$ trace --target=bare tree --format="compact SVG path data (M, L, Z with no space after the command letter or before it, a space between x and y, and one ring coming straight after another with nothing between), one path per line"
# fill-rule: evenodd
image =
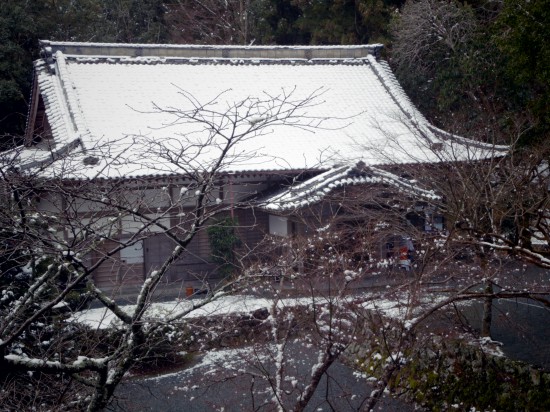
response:
M395 30L396 39L393 50L393 57L397 65L403 66L412 64L418 69L431 71L440 59L448 59L450 54L458 52L470 39L477 25L476 21L471 9L452 2L433 0L419 0L406 2Z
M402 242L420 232L405 220L404 213L417 202L405 194L400 197L396 195L395 188L384 184L374 184L367 188L351 188L331 194L321 205L314 202L311 208L290 216L300 228L310 232L306 235L279 239L273 238L267 239L260 254L264 258L255 265L249 265L248 270L260 274L265 281L255 285L253 292L268 297L268 316L250 344L254 351L245 355L246 374L251 377L257 390L250 395L257 398L251 404L262 405L267 402L278 410L303 410L311 403L323 380L337 384L331 378L331 367L335 364L354 357L348 353L359 346L366 347L381 334L395 335L395 324L389 324L385 312L388 304L398 309L404 319L413 318L423 307L420 302L427 297L419 285L442 273L433 268L434 251L420 255L415 270L411 271L409 256L402 257ZM387 341L385 349L394 356L394 369L387 374L386 385L403 360L400 354L411 348L410 340L404 332L402 338ZM348 393L346 400L360 409L362 403L369 402L372 406L382 397L383 389L374 392L365 388L361 393ZM307 359L314 359L311 368L305 373L298 372L296 366ZM332 390L327 389L321 400L331 405L337 400L331 398ZM243 380L243 371L238 368L237 379ZM259 390L266 387L270 396ZM387 243L392 243L392 249L387 249ZM372 399L367 395L372 392Z
M214 0L189 1L183 0L177 0L168 5L167 21L170 29L172 40L178 43L186 42L191 43L216 44L248 44L255 39L250 38L254 22L254 14L249 0L232 0L228 1Z
M310 207L299 210L285 209L284 214L297 228L294 237L268 238L258 251L261 259L255 263L246 262L247 273L259 280L246 291L261 296L266 302L261 315L200 319L196 323L204 326L219 321L220 345L240 345L240 360L218 374L209 373L180 383L186 388L195 385L204 388L231 381L247 387L251 409L299 410L324 403L337 410L340 400L352 409L372 410L388 390L396 396L415 396L415 389L407 386L408 379L424 379L414 375L420 362L452 355L446 348L453 342L465 341L480 351L494 350L494 344L487 340L479 340L475 329L464 323L459 303L491 299L531 298L546 303L547 287L538 283L527 289L518 283L506 283L487 291L483 287L487 278L496 283L506 276L506 258L486 252L482 258L476 242L484 242L483 237L464 236L469 231L452 224L451 206L443 197L418 188L420 179L430 172L430 179L458 190L457 182L443 172L449 165L415 165L417 184L410 173L408 179L390 179L391 172L385 171L385 180L374 179L368 184L334 189L320 201L317 192L312 192ZM369 380L361 391L345 391L341 399L334 399L332 388L339 384L332 376L334 364L348 362L363 372ZM490 162L454 165L465 173L479 167L477 178ZM360 165L350 169L355 176L373 177L376 169ZM446 217L448 225L445 230L436 217ZM208 350L213 339L202 340ZM406 247L408 239L414 244L414 251ZM304 362L308 365L305 370L298 369ZM464 191L473 195L473 188Z
M237 144L269 132L270 128L284 125L309 129L320 127L322 120L303 116L309 106L316 104L317 91L302 99L295 98L293 92L258 99L248 98L221 108L214 102L199 102L182 90L188 104L183 109L155 106L153 111L172 114L175 123L192 123L202 132L199 136L179 136L161 141L134 135L134 150L144 149L136 158L134 152L128 151L113 157L109 146L99 146L87 151L84 164L97 165L100 156L106 168L137 161L153 170L165 171L159 163L149 164L146 153L153 151L178 172L174 178L180 189L174 196L164 185L151 187L138 179L76 179L82 163L74 160L74 153L58 153L54 161L34 162L31 168L21 170L18 149L2 156L2 290L0 332L2 384L4 388L18 388L27 381L32 389L24 393L7 391L2 392L4 406L25 408L38 403L45 409L53 407L100 410L109 404L118 385L130 369L155 353L168 340L189 336L185 316L214 300L239 290L255 281L256 276L247 271L214 285L204 284L207 294L202 300L187 300L161 319L148 312L156 291L170 269L186 251L191 242L207 225L208 220L228 210L218 199L219 175L230 166L251 157L255 154L233 150ZM172 248L164 260L137 283L138 292L131 311L126 309L105 290L94 282L94 277L105 268L117 268L120 276L132 276L131 269L120 264L120 253L159 233L171 239ZM87 299L94 299L118 320L118 328L95 331L73 322L66 315L67 307L76 308Z
M220 174L255 154L234 150L237 145L270 132L270 127L289 126L310 129L323 127L323 119L307 117L307 108L317 103L318 92L297 100L292 92L239 101L220 108L217 99L200 103L182 89L186 109L154 106L151 113L171 113L173 121L160 127L183 123L194 125L199 133L153 140L145 136L132 136L136 149L159 154L164 162L152 163L144 155L139 164L161 173L176 168L177 191L123 179L66 179L80 166L68 154L28 170L18 170L14 152L4 155L2 226L1 365L4 403L10 407L44 404L44 410L58 405L98 411L108 405L125 374L145 359L160 355L167 342L183 342L192 335L205 348L219 338L206 320L190 321L186 316L215 300L244 289L270 297L265 314L252 322L261 333L251 335L257 357L248 359L251 369L245 372L265 382L271 396L265 401L279 410L304 410L336 361L357 359L372 367L373 389L366 389L357 408L370 411L388 389L398 390L397 377L435 332L449 336L447 326L427 331L428 321L438 323L457 302L485 299L489 306L494 298L528 298L547 304L548 286L501 282L508 255L548 268L546 255L536 249L534 240L548 240L546 157L520 151L504 157L499 149L494 156L479 156L478 148L490 153L489 145L453 147L425 144L441 162L437 164L389 165L384 169L359 164L348 171L367 185L338 188L320 201L315 192L302 213L286 211L298 227L297 236L278 239L270 238L253 250L261 256L253 260L248 252L229 263L243 268L214 286L204 283L207 294L202 300L188 300L161 317L149 311L157 289L170 270L212 218L229 211L218 196ZM171 253L138 284L139 293L130 311L92 281L105 265L118 268L120 275L132 276L131 269L116 265L120 252L160 233L172 241ZM117 328L95 331L67 319L62 312L69 303L78 306L86 296L93 298L117 319ZM109 147L98 147L86 153L86 163L95 164L100 153L107 160L106 167L136 163L136 155L129 151L111 158ZM306 375L297 376L293 370L295 345L307 345L317 360ZM236 326L230 322L217 325L225 335ZM457 329L450 329L458 335L471 336L471 329ZM302 298L289 305L288 296L297 293ZM121 236L123 224L133 229ZM46 174L52 170L61 172L59 177ZM442 135L451 142L460 138ZM471 159L457 156L471 152ZM444 228L436 218L447 220Z
M411 305L393 338L386 353L409 353L417 345L414 340L424 341L419 334L427 321L437 319L439 313L459 302L480 300L484 303L480 334L490 338L493 300L525 298L548 307L548 285L543 282L513 274L518 262L548 268L546 253L548 245L546 222L548 204L547 155L544 146L532 149L510 146L508 154L496 146L471 143L468 156L453 146L458 137L432 129L446 139L449 145L431 147L439 161L433 164L416 164L411 167L399 165L389 166L394 172L403 173L423 186L434 189L438 196L424 199L425 223L429 222L428 212L436 210L445 221L445 229L431 239L419 233L415 235L424 242L423 258L414 272L414 279L408 283L410 293L415 293L417 301L430 294L434 286L445 289L436 303L417 310ZM391 384L392 378L402 367L399 355L396 362L388 362L379 373L378 389L382 390ZM379 391L365 405L364 410L370 410L375 403ZM390 138L398 147L399 142Z
M272 276L270 295L274 297L268 322L272 329L270 357L274 365L264 376L273 392L272 402L280 410L301 410L309 403L321 380L335 361L356 357L373 379L374 389L365 389L361 410L372 410L388 388L398 394L411 394L411 387L403 387L399 376L406 376L409 366L417 367L421 355L426 349L444 352L445 342L463 340L480 346L479 351L492 350L485 346L490 340L477 340L478 332L470 325L464 324L459 304L466 302L485 302L481 335L490 336L492 302L496 299L529 299L549 307L547 284L528 280L511 274L514 262L526 262L547 268L545 252L537 249L548 234L544 225L548 197L545 152L512 151L507 156L496 146L494 156L479 157L479 148L492 150L490 144L471 148L472 159L455 159L437 164L393 165L388 169L406 175L411 187L433 187L438 195L422 197L395 187L389 180L361 187L348 187L325 196L320 205L318 197L311 201L313 210L290 213L289 218L307 228L304 237L284 238L270 254L278 258L258 265L256 271ZM311 345L309 350L318 354L318 361L309 375L297 381L291 365L298 361L292 356L295 342ZM284 298L290 290L302 298L301 302L291 308L285 307ZM433 147L439 157L458 156L458 151ZM408 238L414 243L414 258L401 250Z

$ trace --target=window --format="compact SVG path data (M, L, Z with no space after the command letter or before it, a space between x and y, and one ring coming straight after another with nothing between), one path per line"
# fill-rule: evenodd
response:
M144 259L143 246L143 241L141 240L136 243L121 250L120 253L121 262L125 264L139 264L143 263Z

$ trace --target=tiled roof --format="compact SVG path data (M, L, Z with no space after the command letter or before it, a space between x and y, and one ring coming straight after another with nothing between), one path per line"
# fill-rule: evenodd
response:
M49 168L49 173L85 178L154 175L185 173L188 169L208 170L220 153L219 144L225 142L203 123L179 118L176 109L189 110L209 102L208 109L231 116L215 119L222 133L231 133L229 122L238 118L237 133L250 130L251 134L230 148L223 172L305 169L330 169L335 163L363 161L368 164L428 162L486 157L494 148L444 134L431 126L409 101L386 63L376 58L381 45L312 47L306 46L278 47L192 46L104 44L43 42L44 59L35 62L39 92L43 98L55 142L47 147L28 147L21 151L22 168L42 164L69 151L62 166ZM313 97L309 104L296 110L296 118L284 125L274 121L277 101L284 99L286 106ZM158 113L156 106L167 109Z
M285 212L306 207L321 201L335 190L347 186L366 184L377 184L388 185L400 191L417 199L432 200L440 198L432 191L421 188L416 181L406 179L376 167L369 167L361 163L355 165L346 165L336 167L296 185L291 186L270 197L257 201L260 208L275 212Z

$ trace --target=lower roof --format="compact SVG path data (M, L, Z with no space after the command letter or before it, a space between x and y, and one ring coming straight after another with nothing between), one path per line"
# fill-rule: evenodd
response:
M367 166L361 162L357 164L338 166L304 181L286 188L277 193L256 201L258 206L270 212L279 213L289 212L316 204L336 190L347 186L366 185L386 185L406 195L413 197L418 200L438 200L439 196L434 191L424 189L414 180L406 179L379 168Z

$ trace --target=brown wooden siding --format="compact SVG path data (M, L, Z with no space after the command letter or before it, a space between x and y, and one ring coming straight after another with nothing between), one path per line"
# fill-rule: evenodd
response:
M93 276L95 283L100 287L111 288L123 285L135 285L141 283L147 274L159 268L170 255L176 245L173 240L164 234L158 234L145 239L143 244L144 258L144 264L125 264L121 262L119 253L115 254L100 266ZM206 227L199 231L180 258L170 268L165 278L166 282L177 282L194 285L196 288L204 279L217 279L216 266L212 261L207 230ZM260 243L269 232L268 219L267 213L250 209L234 210L239 223L237 233L243 244L243 251L254 247ZM110 241L104 243L100 249L93 253L93 263L97 262L106 252L117 246L115 242Z
M93 275L94 282L98 287L105 288L111 288L123 285L136 285L141 283L144 279L143 268L143 264L125 264L121 262L120 254L116 253L99 266ZM95 264L107 253L118 245L112 241L106 241L100 248L93 252L90 261Z
M200 230L188 246L180 258L169 268L166 280L170 282L186 280L194 280L209 274L214 270L215 266L210 261L210 249L206 230ZM145 253L145 269L147 273L153 270L157 270L171 254L176 245L173 240L163 234L159 234L146 240L144 245Z
M259 210L249 209L235 210L235 216L238 220L239 226L237 230L239 237L243 243L250 248L257 246L265 237L269 232L269 219L268 214Z

